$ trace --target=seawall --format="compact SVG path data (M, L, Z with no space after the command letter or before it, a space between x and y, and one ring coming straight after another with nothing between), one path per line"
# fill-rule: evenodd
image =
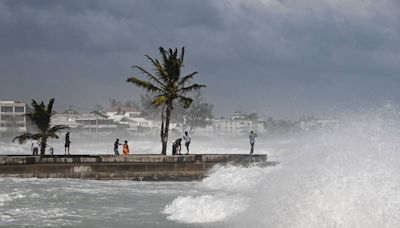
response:
M0 155L0 177L41 178L75 178L98 179L121 179L147 181L179 181L196 180L201 179L207 176L211 168L218 164L222 165L231 164L247 166L255 163L266 166L275 164L267 161L267 155L224 154L197 154L193 155L163 156L161 155L129 155L126 159L122 156L106 155L77 155L65 156L61 155L49 156L4 155Z

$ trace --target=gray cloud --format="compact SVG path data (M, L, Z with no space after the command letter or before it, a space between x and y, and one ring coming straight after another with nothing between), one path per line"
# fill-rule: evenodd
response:
M96 103L107 102L108 97L127 99L136 98L141 92L123 82L129 75L138 73L131 70L130 66L135 64L149 66L144 57L144 53L157 57L158 46L173 47L187 46L186 71L200 71L199 80L208 85L206 97L210 102L216 104L216 113L227 114L235 110L257 111L266 115L289 117L312 114L323 114L330 111L329 107L345 107L389 100L400 101L399 43L400 29L398 22L400 18L399 4L394 0L379 1L367 0L322 0L202 1L118 1L64 1L40 0L36 1L2 0L0 4L0 99L18 99L27 101L34 96L45 100L55 95L60 108L70 104L91 108Z

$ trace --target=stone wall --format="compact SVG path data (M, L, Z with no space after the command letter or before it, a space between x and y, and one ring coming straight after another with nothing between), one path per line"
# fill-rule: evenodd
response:
M140 180L171 180L178 181L195 180L204 178L212 167L218 164L223 165L230 163L231 164L247 166L252 164L269 165L275 164L267 161L267 155L252 155L232 154L214 155L208 154L206 155L189 155L173 156L151 155L129 155L126 159L122 156L106 155L93 156L87 155L59 156L16 156L6 155L0 156L0 177L45 178L78 178L101 179L117 179Z

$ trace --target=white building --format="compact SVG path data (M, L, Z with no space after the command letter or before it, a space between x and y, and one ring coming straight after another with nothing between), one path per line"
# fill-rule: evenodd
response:
M238 136L245 135L250 133L250 131L253 131L259 134L265 133L264 122L263 120L257 120L257 121L241 119L219 119L217 120L213 120L214 133L223 135L232 136Z
M65 125L71 128L72 129L82 126L82 124L76 122L76 120L80 119L81 117L79 113L73 110L67 110L62 113L58 114L58 113L53 115L51 118L51 124L52 126L57 125Z
M117 129L117 125L114 121L114 120L106 118L107 117L100 116L93 113L89 113L91 114L84 114L80 115L79 119L76 119L75 122L81 125L79 129L83 131L92 133L93 132L108 132Z
M9 136L13 137L17 133L26 132L27 128L26 127L26 117L24 116L26 113L26 104L21 102L11 101L0 101L0 136Z
M114 107L107 110L105 114L110 118L118 120L119 118L119 120L124 117L132 118L136 118L140 117L141 113L140 111L134 108L130 107L129 108L121 106L122 107Z
M51 125L65 125L69 127L73 130L80 132L94 133L101 132L110 132L118 128L117 124L114 120L109 118L105 115L99 114L94 112L87 114L80 114L73 110L68 110L62 113L53 115L51 118Z
M237 110L232 117L227 119L216 119L212 120L212 124L214 129L214 133L217 134L231 136L239 136L246 135L253 131L259 134L262 134L266 132L264 125L265 120L259 119L255 120L247 118L249 116Z

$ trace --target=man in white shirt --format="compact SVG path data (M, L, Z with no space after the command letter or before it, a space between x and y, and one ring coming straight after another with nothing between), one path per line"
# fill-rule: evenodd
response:
M187 154L189 154L189 147L191 140L192 139L188 136L188 132L186 131L185 130L185 135L183 137L184 142L185 140L185 145L187 150Z
M250 154L251 156L254 152L254 150L255 138L257 137L257 133L256 135L252 130L249 135L250 143L251 147Z
M39 140L33 139L35 140L32 140L31 148L33 155L38 155L38 153L40 145L38 141Z

